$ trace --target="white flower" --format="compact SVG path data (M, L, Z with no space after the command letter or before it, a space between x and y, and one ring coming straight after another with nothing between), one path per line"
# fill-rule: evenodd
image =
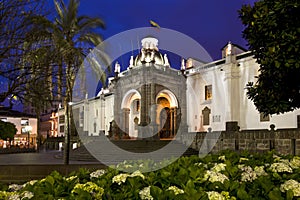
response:
M103 188L98 186L98 185L92 182L87 182L84 184L77 183L71 192L71 193L76 194L78 194L78 190L83 190L89 193L93 196L94 199L102 199L102 195L104 194L104 190Z
M226 164L222 163L216 164L215 162L215 165L211 170L216 172L225 171Z
M12 191L18 191L22 189L23 187L23 185L14 184L10 184L12 185L9 185L9 190Z
M220 181L218 182L224 183L225 180L229 180L227 176L221 173L213 171L207 170L204 176L204 180L207 180L211 182L215 182Z
M241 181L244 182L250 181L251 182L256 179L257 179L257 175L256 174L250 166L246 166L241 170L244 171L241 175Z
M225 197L221 194L215 191L208 191L210 192L206 192L208 196L208 199L211 200L225 200Z
M269 175L265 172L264 167L265 166L255 166L254 170L257 176L266 176Z
M121 185L121 183L125 183L128 176L131 176L127 174L120 174L115 176L114 176L112 180L113 183L118 183L116 184Z
M218 159L222 161L226 161L225 155L221 156L219 156Z
M140 198L143 200L153 200L155 199L151 196L150 191L150 187L152 186L148 186L148 187L143 188L139 193Z
M293 171L291 167L286 163L282 162L279 162L275 163L271 164L271 165L269 169L273 172L285 172L292 173Z
M264 166L256 166L254 169L254 170L249 166L243 166L239 168L244 172L241 175L241 181L244 182L250 181L251 182L258 178L260 176L264 175L264 176L268 175L264 170Z
M296 169L300 167L300 157L297 156L293 157L293 158L290 162L290 166L294 169Z
M35 196L34 195L32 192L28 191L24 191L21 195L21 200L26 199L30 199Z
M93 178L98 178L104 174L105 174L105 170L101 169L96 171L95 171L90 174L90 177Z
M145 178L143 174L138 170L134 172L130 175L130 177L134 177L138 176L142 178L143 180Z
M8 200L20 200L21 199L19 194L14 193L10 193L12 194L7 196L8 198Z
M290 180L289 180L284 183L280 186L280 190L283 192L285 192L289 190L292 190L295 197L296 196L300 196L300 183L292 179Z
M174 195L182 194L185 192L183 190L178 188L179 187L174 186L170 186L167 190L170 190L174 192L176 194Z

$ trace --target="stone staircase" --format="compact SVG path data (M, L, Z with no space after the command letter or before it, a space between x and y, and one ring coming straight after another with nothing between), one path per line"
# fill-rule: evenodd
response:
M99 150L95 151L90 146L94 144L89 144L83 145L78 148L71 150L70 155L70 160L84 161L89 162L100 162L95 158L99 158L109 159L115 161L110 164L118 163L124 159L123 155L118 152L120 149L129 152L134 154L142 159L146 156L143 155L146 153L150 154L150 157L146 157L155 160L165 158L170 158L173 156L177 157L176 155L188 156L193 155L198 155L198 151L191 148L188 148L183 144L177 141L173 141L171 148L167 145L173 140L111 140L112 145L118 146L119 150L114 149L107 150L110 147L106 147L107 142L101 144L101 142L97 141L97 145L94 145ZM101 154L99 151L100 147L106 148L105 153ZM155 152L158 151L160 152L152 156L151 152ZM95 152L99 152L99 154L95 156ZM91 151L92 153L88 152Z

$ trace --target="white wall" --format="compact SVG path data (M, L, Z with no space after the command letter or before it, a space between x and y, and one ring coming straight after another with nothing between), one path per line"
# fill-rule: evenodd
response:
M266 122L260 122L260 114L257 110L252 101L247 98L246 92L246 86L249 81L256 82L255 76L258 75L259 66L252 57L247 57L236 61L236 63L228 63L199 70L193 69L187 78L187 119L189 128L188 131L206 131L209 126L213 130L225 130L225 125L226 121L237 121L241 129L269 129L271 124L275 124L276 128L297 128L297 115L300 115L300 110L279 115L274 115L270 117L270 121ZM211 109L210 120L210 125L206 126L201 126L202 111L206 106ZM204 101L205 89L205 85L209 85L212 84L212 100L208 101ZM220 119L220 121L213 121L213 119Z

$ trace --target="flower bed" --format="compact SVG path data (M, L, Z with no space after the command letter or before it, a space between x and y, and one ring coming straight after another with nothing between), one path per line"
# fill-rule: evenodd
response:
M55 171L50 175L41 180L34 180L21 185L14 184L7 186L2 186L0 193L0 199L149 199L221 199L272 199L276 200L285 199L295 199L300 198L300 157L286 156L279 156L271 152L263 155L243 153L239 154L230 151L226 151L216 155L209 155L203 158L195 156L189 157L182 157L170 165L162 169L153 172L141 173L139 168L155 164L150 161L145 161L137 163L124 162L119 166L131 170L132 172L124 172L111 168L104 170L99 170L92 172L82 169L69 175L68 177L64 177Z

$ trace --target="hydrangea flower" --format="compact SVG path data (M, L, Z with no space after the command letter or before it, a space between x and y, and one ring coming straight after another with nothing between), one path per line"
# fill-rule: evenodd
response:
M216 172L225 171L226 164L222 163L217 163L219 164L215 163L215 165L211 170Z
M271 165L269 169L273 172L285 172L292 173L293 171L293 170L287 163L283 162L278 162L271 164Z
M256 179L257 179L257 175L250 166L244 166L241 170L244 172L241 175L241 181L243 182L247 182L247 181L251 182Z
M300 157L296 156L294 156L292 160L289 162L291 167L294 169L298 169L300 166Z
M209 191L207 192L206 192L208 196L208 199L211 200L235 200L236 198L234 197L230 197L229 192L222 191L221 193L214 191Z
M101 169L99 170L97 170L91 173L90 176L92 178L98 178L104 174L105 174L105 170Z
M207 170L204 176L204 180L206 181L207 180L213 183L214 182L218 182L216 181L223 183L224 183L225 180L229 180L227 176L221 173L213 171Z
M179 187L174 186L170 186L167 190L173 191L175 195L182 194L184 193L184 190L177 188Z
M255 166L254 170L257 176L266 176L269 175L265 172L264 167L265 166Z
M143 180L145 178L143 174L138 170L134 172L129 176L132 177L137 177L138 176L142 178Z
M8 188L10 192L11 191L14 192L12 191L17 191L21 190L24 186L25 185L12 184L8 186L10 187Z
M80 193L80 189L81 190L85 191L89 193L93 196L94 199L102 199L102 195L104 194L104 189L100 187L96 184L92 182L87 182L84 184L79 184L81 183L76 184L72 191L71 192L72 194L76 194Z
M155 199L151 196L150 191L151 186L150 186L143 188L139 193L140 198L143 200L153 200Z
M28 191L23 191L25 192L22 192L21 196L21 200L24 199L30 199L34 197L34 194L32 192Z
M226 161L226 158L224 154L223 156L219 156L218 159L218 160L222 161Z
M113 183L117 183L118 185L122 185L121 184L126 182L127 177L131 176L128 174L120 174L115 176L114 176L112 180Z
M283 192L287 192L285 191L292 190L294 195L295 196L300 196L300 183L292 179L290 180L284 182L286 183L281 184L280 189Z

